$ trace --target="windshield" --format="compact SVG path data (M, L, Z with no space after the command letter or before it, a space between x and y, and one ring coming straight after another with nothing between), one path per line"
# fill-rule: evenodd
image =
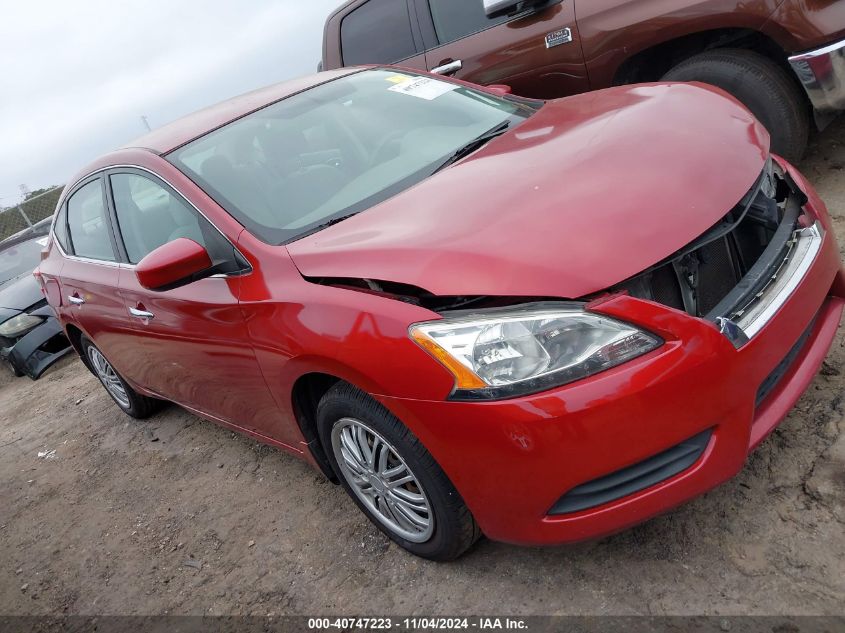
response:
M534 111L519 103L432 78L386 69L373 69L343 77L292 96L216 130L171 153L167 158L200 186L259 239L275 245L291 241L340 218L365 210L426 178L458 150L490 130L509 121L513 126Z
M31 273L40 264L41 250L47 244L48 237L40 237L5 247L0 247L0 264L0 285L4 284L10 280L26 273Z

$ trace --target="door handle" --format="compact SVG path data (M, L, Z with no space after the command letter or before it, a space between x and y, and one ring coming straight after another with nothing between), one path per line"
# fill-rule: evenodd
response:
M444 60L442 64L436 67L431 69L431 73L443 75L450 75L462 69L462 61L460 60L448 61Z
M129 307L129 311L130 315L134 317L146 319L150 319L154 318L154 314L148 311L141 309Z
M72 295L69 295L68 298L69 302L73 305L81 305L85 303L85 299L81 297L76 294Z

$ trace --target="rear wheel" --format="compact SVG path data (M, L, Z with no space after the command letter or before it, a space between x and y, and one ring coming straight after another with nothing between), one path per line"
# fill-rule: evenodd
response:
M810 115L808 105L800 87L784 68L761 54L743 49L713 49L689 58L674 67L663 76L663 81L699 81L720 87L743 103L770 132L772 151L791 161L798 161L805 151L809 135Z
M366 394L346 383L338 383L325 394L318 405L317 418L320 438L333 468L344 487L358 506L378 528L399 545L418 556L435 560L451 560L461 555L479 538L480 532L471 514L456 490L434 459L417 438L394 416Z
M124 412L134 418L143 419L160 410L163 405L162 401L142 395L133 390L114 369L99 349L86 337L82 337L80 343L85 362L101 382L110 396Z

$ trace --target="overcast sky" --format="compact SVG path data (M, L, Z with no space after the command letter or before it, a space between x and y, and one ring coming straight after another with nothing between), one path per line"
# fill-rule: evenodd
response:
M31 0L3 3L0 23L0 206L10 206L21 198L20 183L32 189L62 183L90 160L145 133L140 116L144 114L153 129L195 110L252 89L315 71L321 55L322 29L326 15L343 0Z

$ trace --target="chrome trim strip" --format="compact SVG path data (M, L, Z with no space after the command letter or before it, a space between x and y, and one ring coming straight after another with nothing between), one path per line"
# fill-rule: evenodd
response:
M786 302L803 279L815 260L821 248L824 230L817 221L812 227L796 230L793 234L794 244L783 266L775 274L774 282L760 293L759 300L745 313L733 319L749 339L758 334Z
M828 112L845 109L845 39L817 49L790 56L788 60L794 72L803 86L814 108L819 111Z
M793 55L788 58L789 62L798 61L802 61L816 57L823 56L840 49L845 48L845 40L841 40L833 43L821 48Z
M216 230L225 241L229 243L245 262L250 262L235 244L194 204L175 186L161 175L145 167L129 164L117 164L99 168L77 179L72 186L65 188L72 193L79 183L97 174L114 169L136 169L150 174L167 185L175 192ZM58 212L70 196L70 195L61 198L53 215L49 234L62 256L68 259L92 264L116 267L134 270L135 264L120 262L111 262L80 257L66 253L62 247L54 232L56 220L59 214ZM208 277L211 278L226 278L232 276L241 276L244 272L227 274L221 273Z

